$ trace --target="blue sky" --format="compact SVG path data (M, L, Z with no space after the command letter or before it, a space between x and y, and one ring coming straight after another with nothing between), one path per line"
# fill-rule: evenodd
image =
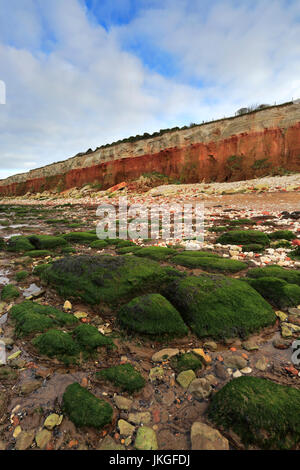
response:
M0 105L0 178L64 159L87 149L131 135L232 115L238 108L252 104L282 102L300 96L300 0L177 0L9 0L0 0L0 80L5 82L7 90L6 105Z

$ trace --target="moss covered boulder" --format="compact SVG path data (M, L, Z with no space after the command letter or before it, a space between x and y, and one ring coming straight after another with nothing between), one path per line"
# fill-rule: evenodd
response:
M71 334L55 329L51 329L46 332L40 335L33 339L32 342L33 346L37 349L40 354L45 355L51 358L54 357L58 359L67 364L74 363L76 362L80 349L79 345L73 340Z
M292 231L286 230L281 230L268 234L268 235L271 240L291 240L295 239L296 235Z
M141 259L134 256L122 256L98 255L92 256L81 255L61 259L52 263L40 273L41 278L53 285L62 296L67 297L75 297L80 298L88 303L95 304L100 303L114 304L118 303L122 300L129 300L135 296L141 294L148 292L158 291L166 284L176 277L180 276L180 273L170 268L164 268L154 261Z
M254 278L271 277L275 278L282 279L287 282L292 284L296 284L300 286L300 272L296 270L287 269L280 266L274 265L270 265L263 268L254 268L249 270L247 274L249 277Z
M89 244L94 241L99 240L97 236L96 232L71 232L66 234L62 235L66 242L85 244Z
M96 373L96 378L100 380L106 380L112 383L124 391L132 392L137 391L144 387L145 383L145 380L139 372L130 364L120 364L122 365L115 366L101 370L101 371Z
M247 279L248 283L267 300L276 307L280 308L296 306L300 303L300 286L296 284L289 283L282 279L274 277L261 277L259 278Z
M105 347L111 349L115 347L114 343L110 338L105 336L99 332L97 328L91 325L81 324L73 331L73 337L79 345L81 349L89 352L93 352L95 350L99 347Z
M165 260L176 253L176 250L172 249L173 248L163 247L150 246L141 248L137 251L136 250L136 255L140 257L145 257L153 259L157 261Z
M1 292L1 300L5 301L9 301L19 297L20 295L20 293L17 287L11 284L7 284L9 285L4 286Z
M19 335L27 335L32 333L43 332L55 326L70 326L75 325L79 322L74 316L63 312L53 307L41 305L37 303L29 301L25 301L12 307L9 314L16 324L16 333Z
M17 252L22 251L29 252L27 251L44 250L53 249L67 245L66 239L65 241L64 238L55 236L47 235L32 235L28 236L15 236L10 239L8 243L8 251L15 251Z
M96 240L90 243L90 247L96 249L103 249L107 247L108 245L107 241L106 240L102 240L98 239L100 240Z
M79 427L89 426L98 429L102 429L103 427L111 422L113 414L113 409L109 403L96 397L86 389L82 387L77 383L73 383L66 388L63 397L62 406L63 410L74 424Z
M174 281L165 291L165 295L179 311L185 322L200 338L205 337L222 338L239 336L244 337L254 332L275 322L276 317L270 305L263 299L261 295L245 282L220 275L202 275L197 277L193 276Z
M191 352L187 353L185 353L176 355L171 358L170 363L171 367L177 372L179 373L183 371L192 370L196 370L200 369L204 366L203 365L202 361L199 356L197 356Z
M135 298L121 308L118 313L118 318L120 325L130 331L148 335L162 336L167 335L173 337L186 335L188 333L188 329L184 323L179 313L166 298L159 294L149 294Z
M265 246L268 246L270 242L269 237L264 233L260 231L254 230L234 230L224 233L217 239L216 243L235 245L253 244L257 244Z
M254 377L241 377L232 380L213 396L208 412L209 417L217 426L221 426L227 431L231 429L240 436L245 445L256 445L264 449L291 449L300 444L300 425L299 420L300 398L300 390L274 383L266 379Z
M189 255L184 252L172 258L172 263L192 268L200 268L205 271L216 272L224 272L233 273L238 272L246 268L247 266L246 264L238 260L228 259L216 256L211 256L207 257L203 256L195 256Z

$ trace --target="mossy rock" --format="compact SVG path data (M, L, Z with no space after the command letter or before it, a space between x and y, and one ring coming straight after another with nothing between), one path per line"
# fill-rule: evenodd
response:
M203 367L202 360L197 356L191 352L187 353L185 353L176 355L171 358L170 363L171 367L178 373L179 373L186 370L197 370L202 368Z
M270 241L268 236L264 233L260 231L252 230L234 230L222 234L216 241L216 243L234 245L255 244L259 244L264 246L268 246Z
M123 300L127 301L138 295L153 291L158 291L172 279L181 275L180 273L170 268L164 268L154 261L141 259L134 256L123 256L97 255L93 256L81 255L61 259L54 262L40 273L41 278L53 285L63 297L75 297L80 298L88 303L95 304L99 303L116 304Z
M228 231L228 227L226 226L213 226L206 229L210 232L219 233Z
M270 305L263 299L261 295L245 282L220 275L202 275L197 277L192 276L177 280L165 290L165 295L179 311L185 322L196 333L198 337L228 338L239 336L243 338L256 331L271 324L275 323L276 317Z
M27 252L26 255L31 257L32 258L44 257L52 255L51 254L51 252L47 250L32 250Z
M123 254L134 253L134 254L140 250L142 248L136 245L134 246L130 246L119 248L117 248L117 253L119 254Z
M148 335L178 337L184 336L188 333L188 329L184 323L179 313L166 298L159 294L149 294L135 298L121 308L118 313L118 320L122 326L128 330L142 334Z
M96 240L91 243L90 242L90 247L96 249L102 249L107 247L108 245L107 241L105 240Z
M10 239L8 243L8 251L17 251L15 252L23 251L28 252L36 250L43 250L52 249L66 245L68 243L61 237L46 235L31 235L29 236L15 236Z
M268 234L268 235L271 240L292 240L296 238L296 234L291 231L287 230L281 230Z
M246 264L238 260L226 259L226 258L210 256L211 257L197 256L193 257L185 254L186 253L182 253L172 258L172 263L179 265L185 266L191 268L200 268L206 271L215 272L222 272L235 273L240 271L246 268L247 266Z
M232 430L239 435L245 445L256 445L263 449L293 449L300 441L300 425L299 420L300 398L300 390L288 386L280 385L266 379L255 377L242 377L232 380L213 396L208 412L208 416L217 426L221 426L227 431Z
M229 220L229 224L232 226L252 225L256 225L256 222L250 219L244 218L240 218L242 219L233 219Z
M296 260L300 260L300 246L297 246L297 248L291 252L289 253L291 254L289 254L292 259Z
M89 232L72 232L62 235L62 236L67 242L85 244L89 244L94 241L99 240L95 231L93 233Z
M290 242L286 240L276 240L278 241L274 241L270 243L271 248L276 248L274 249L281 248L291 248L292 246Z
M89 352L93 352L95 350L99 347L105 347L111 349L115 347L113 341L109 338L100 333L97 328L91 325L81 324L73 331L73 337L79 345L81 349Z
M27 271L23 270L18 272L17 272L15 276L15 280L18 282L20 282L26 279L29 275L29 273Z
M63 395L62 406L64 412L75 425L79 427L85 427L83 426L93 427L97 429L102 429L103 427L111 422L113 414L113 409L109 403L96 397L86 389L82 387L77 383L73 383L67 387Z
M130 364L120 364L122 365L114 366L109 368L103 369L99 372L96 373L96 378L102 380L106 380L112 383L118 387L123 391L133 392L139 390L145 386L145 380L139 372Z
M51 358L54 357L58 359L67 364L75 363L77 359L80 349L79 345L73 340L70 334L59 330L51 329L46 332L38 336L32 340L33 346L37 349L40 354L47 356Z
M289 283L282 279L268 276L269 277L263 277L252 279L248 279L248 283L267 300L276 307L280 308L296 306L300 303L300 286L296 284Z
M129 240L120 240L117 245L118 250L119 249L127 247L135 247L136 245L135 243ZM108 242L109 244L109 239Z
M52 264L50 263L42 263L44 264L40 264L34 267L33 272L34 275L38 276L42 275L40 274Z
M1 292L1 300L5 301L9 301L19 297L20 295L20 293L17 287L11 284L7 284L9 285L4 286Z
M77 252L76 248L75 248L71 246L66 246L61 248L61 253L64 254L73 254Z
M30 243L28 237L22 236L12 236L8 241L7 245L7 249L8 251L17 252L23 252L30 251L34 250L35 246Z
M248 271L247 275L252 278L271 277L285 280L287 282L292 284L296 284L300 286L300 272L295 270L283 268L283 267L275 265L270 265L263 268L253 268Z
M137 256L150 258L157 261L160 261L168 259L172 255L176 254L176 250L170 248L164 247L160 247L150 246L148 247L143 247L139 249L136 253Z
M46 331L46 330L55 326L71 326L75 325L79 322L74 316L59 310L53 307L42 305L38 303L29 301L28 300L12 307L10 311L10 316L16 323L16 331L18 335L27 335L33 333Z
M249 244L243 245L242 251L245 252L251 252L260 253L264 251L265 247L263 245L259 244L251 243L253 244Z

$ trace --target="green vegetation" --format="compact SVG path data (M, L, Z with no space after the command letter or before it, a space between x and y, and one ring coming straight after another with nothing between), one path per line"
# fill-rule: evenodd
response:
M159 294L150 294L135 298L121 308L118 314L118 319L122 327L135 332L148 335L154 335L158 337L165 335L172 337L183 336L188 333L188 329L184 323L178 311L171 305L169 301Z
M292 240L296 238L296 234L288 230L280 230L269 234L268 235L271 240Z
M268 159L269 158L262 158L264 159L259 159L254 162L251 167L253 169L258 169L256 170L262 169L266 169L270 167L270 163Z
M43 250L52 249L66 245L68 243L61 237L46 235L31 235L29 236L16 236L12 237L8 242L8 246L7 247L8 251L18 252L23 251L28 252L35 250Z
M268 236L264 233L260 231L252 230L233 230L222 234L216 241L216 243L237 245L252 244L259 244L265 246L269 246L269 240Z
M244 218L240 219L231 219L229 220L229 224L232 226L249 225L256 225L256 222L250 219Z
M171 367L178 373L179 373L186 370L197 370L202 368L202 360L197 356L191 352L188 353L180 354L179 354L171 358L170 363Z
M270 246L273 248L277 249L278 248L291 248L292 245L291 244L288 240L279 240L277 241L271 242Z
M164 247L160 247L151 246L147 247L143 247L136 251L136 255L140 257L148 257L150 258L158 261L165 260L171 256L171 255L176 254L176 250L170 248Z
M233 273L238 272L246 268L247 266L246 264L238 260L233 260L215 256L203 257L205 256L195 256L187 255L185 252L173 257L171 261L175 264L185 266L191 268L200 268L206 271L216 272L224 272Z
M97 236L95 231L92 232L94 233L88 232L72 232L62 235L62 236L67 242L85 244L89 244L94 241L99 240Z
M6 249L5 248L6 246L5 241L1 236L0 239L0 250Z
M300 441L300 425L299 421L300 391L292 387L277 384L265 379L256 377L241 377L232 380L213 396L208 412L210 419L218 426L222 426L227 432L231 429L240 436L245 445L253 444L265 449L293 449Z
M63 254L69 254L76 253L77 251L74 247L70 246L64 246L66 247L62 247L61 252Z
M129 246L117 249L117 253L120 254L135 253L141 249L139 246L135 245L136 246Z
M109 338L100 333L97 328L91 325L81 324L73 331L73 337L82 349L87 351L92 352L99 347L104 347L111 348L115 347L113 341Z
M90 246L91 248L100 249L106 248L108 245L108 244L106 240L97 240L90 243Z
M11 318L16 322L16 333L19 335L26 335L38 332L43 332L50 328L57 325L60 326L71 326L78 323L77 319L72 315L63 312L53 307L49 306L41 305L37 303L29 301L25 301L12 307L10 314Z
M287 269L280 266L274 265L270 265L263 268L253 268L248 271L247 275L252 278L271 277L275 278L282 279L287 282L292 284L296 284L300 286L300 272L295 270Z
M26 279L29 275L29 273L28 272L23 270L24 271L21 271L17 272L15 276L15 280L18 282L20 282Z
M14 299L20 296L20 293L17 287L11 284L7 284L9 285L4 286L1 292L1 300L5 301L9 301Z
M77 383L73 383L67 387L64 393L62 404L63 410L74 424L79 427L90 426L98 429L102 429L107 424L111 422L113 414L113 409L106 401L99 399L92 394L86 389L82 387Z
M44 333L38 336L32 340L32 344L36 347L40 354L45 355L49 357L54 357L58 359L67 364L75 363L78 355L80 351L79 345L73 340L70 334L65 332L54 329L51 329Z
M247 283L237 279L227 278L221 275L204 275L197 277L191 276L175 281L169 285L165 291L166 296L181 314L184 320L197 335L199 338L206 337L222 338L239 336L246 337L250 334L258 330L275 322L276 317L270 305L252 288Z
M123 391L127 391L131 393L139 390L144 387L145 381L141 374L130 364L120 364L122 365L115 366L101 370L101 371L96 373L96 378L102 380L106 380L111 382L118 387Z
M272 304L277 307L281 308L294 306L300 304L300 286L298 285L289 283L282 279L274 277L262 277L251 279L248 278L247 282L256 290L267 300Z
M40 273L41 278L53 285L63 297L73 297L80 298L88 303L95 304L102 302L109 304L114 304L118 303L122 300L129 300L135 296L149 292L158 291L163 288L165 284L175 277L182 275L172 268L164 268L154 261L141 259L134 256L122 256L98 255L92 256L83 255L63 258L52 263Z
M26 252L26 255L31 257L32 258L44 257L52 255L51 254L51 252L47 250L34 250Z
M251 243L253 244L249 244L243 245L243 247L242 251L245 252L255 252L260 253L264 251L265 247L263 245L259 244Z

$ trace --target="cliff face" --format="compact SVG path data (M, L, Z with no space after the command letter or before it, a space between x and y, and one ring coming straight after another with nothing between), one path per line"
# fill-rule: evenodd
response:
M134 143L123 143L78 156L25 173L16 175L0 181L0 195L22 195L28 192L40 192L56 188L63 190L82 186L88 183L100 183L103 190L122 181L129 181L137 178L144 173L158 172L186 183L206 181L231 181L251 178L265 174L279 168L292 171L300 171L300 104L292 103L269 108L242 116L225 119L165 134L159 137L140 140Z

